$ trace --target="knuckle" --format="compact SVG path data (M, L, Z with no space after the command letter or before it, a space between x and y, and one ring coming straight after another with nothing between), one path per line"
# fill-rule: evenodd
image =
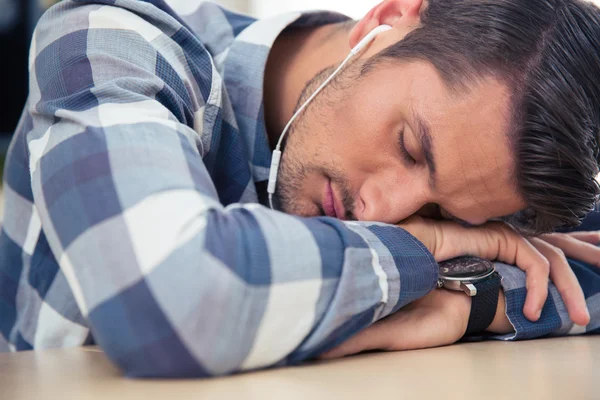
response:
M566 257L565 253L561 248L555 247L551 250L553 250L555 257L559 258L561 261L565 261L566 263Z
M539 261L538 266L539 270L545 273L549 273L551 262L545 257Z
M508 243L512 243L518 246L522 244L528 240L517 233L510 227L504 224L498 226L497 232L504 241Z

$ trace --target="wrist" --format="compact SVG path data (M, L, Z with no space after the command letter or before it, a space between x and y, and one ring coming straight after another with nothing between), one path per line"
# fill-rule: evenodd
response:
M515 331L508 318L506 314L506 302L503 290L500 288L496 313L494 318L490 326L486 330L486 332L497 334L507 334Z

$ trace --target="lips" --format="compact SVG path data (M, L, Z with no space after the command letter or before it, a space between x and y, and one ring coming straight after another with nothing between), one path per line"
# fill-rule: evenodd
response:
M344 215L345 215L343 206L338 201L333 190L332 185L330 180L328 180L325 185L323 203L323 209L327 216L340 219L344 219Z
M331 186L331 182L328 180L325 185L325 189L323 203L323 209L328 217L337 217L337 213L336 213L334 204L333 191Z

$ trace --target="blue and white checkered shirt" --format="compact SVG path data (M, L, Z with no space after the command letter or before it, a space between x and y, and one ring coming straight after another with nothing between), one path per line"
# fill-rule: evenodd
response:
M96 344L129 376L210 376L269 366L292 364L316 356L435 288L438 266L424 246L404 230L381 223L345 222L330 218L301 218L270 210L259 203L269 170L271 156L265 129L263 102L263 77L270 46L287 26L313 26L345 20L343 16L330 13L288 14L260 22L200 0L183 2L120 0L64 0L44 15L35 32L31 51L29 101L9 151L5 173L5 217L0 236L0 352ZM575 270L583 281L593 321L587 328L573 327L554 286L539 323L529 323L522 314L525 292L524 274L516 268L499 265L506 294L508 315L517 332L505 339L592 331L600 327L600 272L575 263Z

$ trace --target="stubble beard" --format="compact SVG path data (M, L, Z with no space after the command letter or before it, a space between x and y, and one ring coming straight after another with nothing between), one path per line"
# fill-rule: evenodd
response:
M328 164L322 156L323 145L318 145L313 153L308 156L309 151L307 144L309 137L326 134L322 132L312 132L309 122L312 118L313 122L322 117L316 110L329 110L335 107L336 101L343 98L348 81L346 78L349 68L338 75L313 101L295 121L283 142L282 149L283 153L278 176L278 189L275 194L275 201L277 208L289 214L304 216L315 216L323 214L322 206L301 198L302 188L310 175L328 177L337 183L342 193L342 201L347 211L346 219L355 219L352 212L354 204L348 188L348 179L339 167L334 164ZM328 67L316 74L305 86L299 98L294 112L296 112L334 71L336 67ZM325 131L328 124L326 120L321 124L315 124Z

